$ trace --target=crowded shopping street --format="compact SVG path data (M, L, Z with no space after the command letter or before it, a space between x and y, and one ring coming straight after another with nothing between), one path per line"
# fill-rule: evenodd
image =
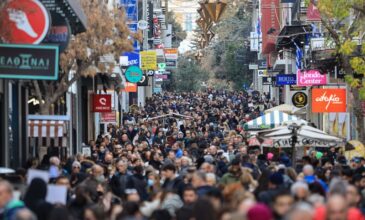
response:
M0 0L0 220L365 220L365 0Z
M45 155L41 160L33 157L28 159L25 167L17 169L11 179L0 181L1 210L3 219L83 219L91 220L116 219L229 219L268 220L284 219L297 220L346 219L357 220L364 219L365 203L365 159L357 156L348 161L339 147L323 148L319 151L312 150L293 164L290 156L284 149L280 151L270 148L264 150L258 146L250 146L247 134L243 128L244 124L251 119L261 115L272 103L264 96L255 98L244 92L212 91L207 92L191 93L166 93L162 95L155 95L146 101L146 108L136 109L123 116L123 125L117 127L110 124L106 130L88 144L91 154L87 155L80 153L62 160L51 153ZM67 196L55 203L50 202L62 198L62 191L52 192L47 183L65 187ZM43 170L45 175L35 173ZM49 194L53 195L55 200L49 198ZM18 199L13 199L16 194Z

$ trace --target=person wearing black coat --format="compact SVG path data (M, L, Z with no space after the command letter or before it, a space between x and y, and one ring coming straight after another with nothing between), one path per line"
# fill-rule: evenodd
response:
M133 171L134 173L133 175L129 177L127 182L126 189L136 189L142 201L144 201L148 199L148 194L146 189L147 185L146 181L143 175L143 167L141 166L136 166Z
M45 220L49 219L50 214L53 208L52 204L46 201L47 191L47 183L43 180L39 178L34 178L31 182L25 194L24 198L24 202L26 206L27 207L33 212L36 214L38 220Z
M127 184L129 176L127 173L128 164L125 162L121 160L117 162L117 171L112 177L110 181L110 186L112 191L115 195L119 197L123 197L125 195L125 191L127 187Z

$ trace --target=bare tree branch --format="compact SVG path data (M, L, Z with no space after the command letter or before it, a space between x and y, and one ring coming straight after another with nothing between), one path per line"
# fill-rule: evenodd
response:
M359 12L364 15L365 15L365 8L363 7L357 6L359 5L352 5L351 8Z

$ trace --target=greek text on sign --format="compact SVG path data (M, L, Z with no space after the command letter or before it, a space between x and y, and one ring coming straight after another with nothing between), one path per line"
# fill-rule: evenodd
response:
M59 50L58 46L52 45L35 45L5 44L0 44L0 78L23 79L31 79L54 80L58 80L58 75Z
M152 50L150 51L142 51L140 52L141 62L141 69L144 70L157 70L157 56L156 51Z
M312 108L313 112L346 112L346 89L318 89L316 88L312 90Z
M318 70L312 70L304 71L298 70L297 73L297 85L300 86L308 86L319 85L323 85L327 84L327 79L326 75L322 75Z

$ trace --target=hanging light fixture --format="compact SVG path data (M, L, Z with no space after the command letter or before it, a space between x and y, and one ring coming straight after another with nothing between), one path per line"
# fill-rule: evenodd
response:
M215 23L219 22L223 14L226 9L227 5L226 1L218 0L205 0L201 2L200 1L201 8L208 13L211 20Z
M212 23L212 19L211 19L210 15L207 10L202 7L199 7L201 8L197 9L197 11L202 19L206 22L204 23L210 24ZM202 4L200 4L201 6L202 6Z
M200 18L196 20L197 25L200 27L203 32L207 32L212 26L214 24L210 21L209 23L205 22L203 18Z

